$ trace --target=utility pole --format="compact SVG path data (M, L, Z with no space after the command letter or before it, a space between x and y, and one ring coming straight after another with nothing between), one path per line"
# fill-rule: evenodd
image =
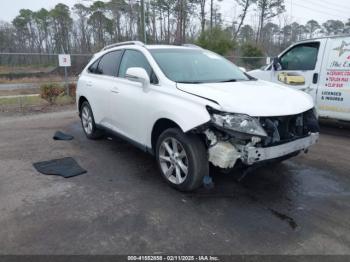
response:
M147 42L146 29L146 23L145 6L145 0L141 0L141 18L142 28L141 26L143 41L146 45Z

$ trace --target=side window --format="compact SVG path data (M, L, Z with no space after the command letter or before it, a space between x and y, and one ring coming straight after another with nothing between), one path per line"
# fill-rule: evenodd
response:
M158 80L146 58L141 52L134 50L126 50L123 56L120 66L118 76L122 78L125 78L126 73L129 68L134 67L140 67L145 69L149 76L152 84L157 84Z
M122 55L123 51L122 50L118 50L106 54L102 57L98 65L97 72L97 73L109 76L117 76L118 68Z
M320 43L308 43L304 44L298 45L294 47L281 57L281 62L282 70L298 70L302 71L313 70L315 69L318 55L319 47Z
M93 63L88 69L89 72L95 74L99 73L97 71L98 65L100 61L100 59L99 59Z

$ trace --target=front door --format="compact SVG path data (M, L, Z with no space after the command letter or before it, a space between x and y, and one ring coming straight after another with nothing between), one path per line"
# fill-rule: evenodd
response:
M111 113L113 117L112 121L116 131L121 134L141 144L145 143L145 130L141 129L147 125L145 125L147 114L147 106L152 104L152 90L145 92L141 83L131 81L125 78L127 70L132 67L139 67L144 68L149 75L152 84L157 84L158 81L147 59L140 51L129 49L124 52L122 60L120 64L116 86L114 90L112 90L111 101Z
M280 56L279 59L281 68L275 70L272 66L271 73L272 81L283 85L307 92L313 97L316 103L317 88L320 76L319 74L321 69L322 59L324 51L324 43L317 42L309 42L298 44L292 47Z

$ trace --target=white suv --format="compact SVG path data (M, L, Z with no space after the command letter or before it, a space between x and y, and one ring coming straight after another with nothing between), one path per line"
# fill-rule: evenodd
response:
M168 183L181 191L190 191L202 186L204 177L209 175L209 164L224 169L231 169L237 166L251 166L273 160L284 160L308 149L319 138L319 128L312 98L303 92L279 85L254 79L227 60L212 52L193 46L144 45L140 42L125 42L106 47L94 57L80 75L77 91L77 103L84 131L89 139L97 139L101 134L101 130L108 130L126 139L145 151L155 155L161 173Z

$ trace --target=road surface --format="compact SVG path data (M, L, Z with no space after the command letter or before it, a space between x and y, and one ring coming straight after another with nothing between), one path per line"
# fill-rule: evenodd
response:
M307 155L302 155L283 164L260 169L245 178L241 183L237 182L238 174L213 174L215 188L211 190L202 189L188 194L177 192L166 185L161 178L152 157L117 138L94 141L86 140L75 112L69 111L24 117L1 118L0 126L0 254L294 254L350 254L350 130L324 126L320 141ZM31 165L35 162L70 156L74 157L89 173L70 179L41 175ZM52 136L57 129L75 135L75 140L68 142L53 141Z

